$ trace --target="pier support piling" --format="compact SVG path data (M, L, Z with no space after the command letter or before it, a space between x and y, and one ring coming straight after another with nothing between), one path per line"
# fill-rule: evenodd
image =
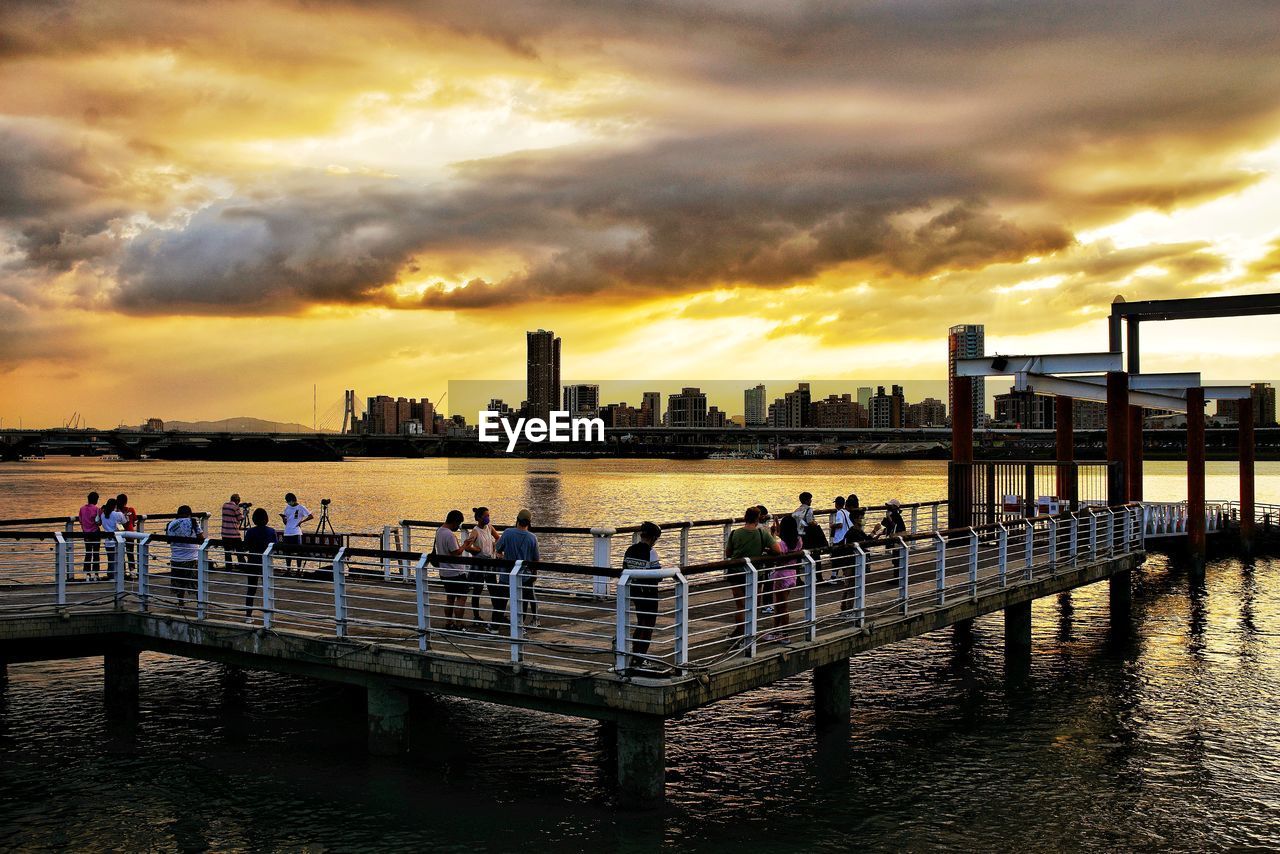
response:
M139 695L139 652L137 648L120 645L113 645L104 651L104 701L108 717L124 721L136 719L138 711Z
M959 649L966 650L971 648L973 644L973 632L974 620L971 618L957 621L953 626L953 645Z
M1112 575L1109 580L1109 611L1112 631L1127 628L1132 610L1132 586L1131 572L1127 570Z
M1187 388L1187 483L1188 505L1187 536L1191 574L1198 579L1204 575L1206 548L1205 456L1206 452L1204 406L1204 389L1200 387Z
M829 664L816 667L813 672L813 678L815 701L815 723L821 727L831 727L848 726L850 717L850 658L841 658Z
M1253 402L1252 398L1238 400L1238 441L1240 493L1239 545L1243 555L1253 555L1255 519L1255 442Z
M1006 669L1006 674L1010 679L1019 680L1029 677L1031 668L1031 602L1028 601L1008 606L1004 609L1004 642Z
M372 755L387 756L399 754L407 748L409 701L406 692L372 681L367 687L368 750Z
M660 804L664 796L665 778L665 739L664 718L652 715L627 714L619 717L617 723L617 769L621 806L632 808L651 808Z

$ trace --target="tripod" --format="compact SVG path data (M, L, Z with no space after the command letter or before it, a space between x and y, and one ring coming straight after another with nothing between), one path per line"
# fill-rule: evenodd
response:
M336 533L329 517L329 504L326 502L322 502L321 511L321 515L316 528L316 534L326 534L335 535Z

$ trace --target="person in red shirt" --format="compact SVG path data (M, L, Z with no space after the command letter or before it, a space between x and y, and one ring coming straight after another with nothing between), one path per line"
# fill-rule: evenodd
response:
M128 504L128 498L126 494L119 494L116 500L116 510L122 513L125 518L124 531L133 532L137 530L138 515L135 509ZM125 544L126 554L126 577L136 577L137 573L136 566L136 542L127 539Z

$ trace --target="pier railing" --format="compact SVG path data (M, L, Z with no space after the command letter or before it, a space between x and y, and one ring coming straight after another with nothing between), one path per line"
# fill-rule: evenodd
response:
M442 556L417 551L275 544L260 554L242 552L239 542L170 537L146 532L103 536L84 533L0 530L0 617L35 612L136 611L195 620L242 623L255 630L330 638L340 643L396 645L439 656L576 673L616 671L661 678L908 617L1061 572L1081 564L1142 550L1147 507L1125 505L956 529L946 529L763 558L693 563L676 568L640 571L548 560L533 562ZM599 579L611 582L602 595Z

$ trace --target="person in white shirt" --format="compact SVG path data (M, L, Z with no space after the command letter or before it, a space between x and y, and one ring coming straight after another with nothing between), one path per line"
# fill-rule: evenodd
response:
M314 518L308 509L299 503L295 494L290 492L285 495L286 507L284 511L279 514L284 526L282 542L285 546L297 546L302 544L302 533L301 526ZM286 571L292 568L293 562L286 555L285 562ZM299 568L302 562L299 560Z
M108 579L113 579L116 568L116 545L115 532L124 530L127 523L126 517L117 507L117 500L109 497L103 506L98 519L98 524L103 536Z
M844 497L838 496L834 500L835 511L832 516L830 541L833 546L844 544L851 528L851 516L845 508L846 501Z
M203 539L203 531L188 505L181 505L177 511L177 516L166 525L165 537L181 538L179 542L170 542L171 587L177 599L179 608L184 607L186 594L190 592L195 596L197 583L197 572L199 541Z

